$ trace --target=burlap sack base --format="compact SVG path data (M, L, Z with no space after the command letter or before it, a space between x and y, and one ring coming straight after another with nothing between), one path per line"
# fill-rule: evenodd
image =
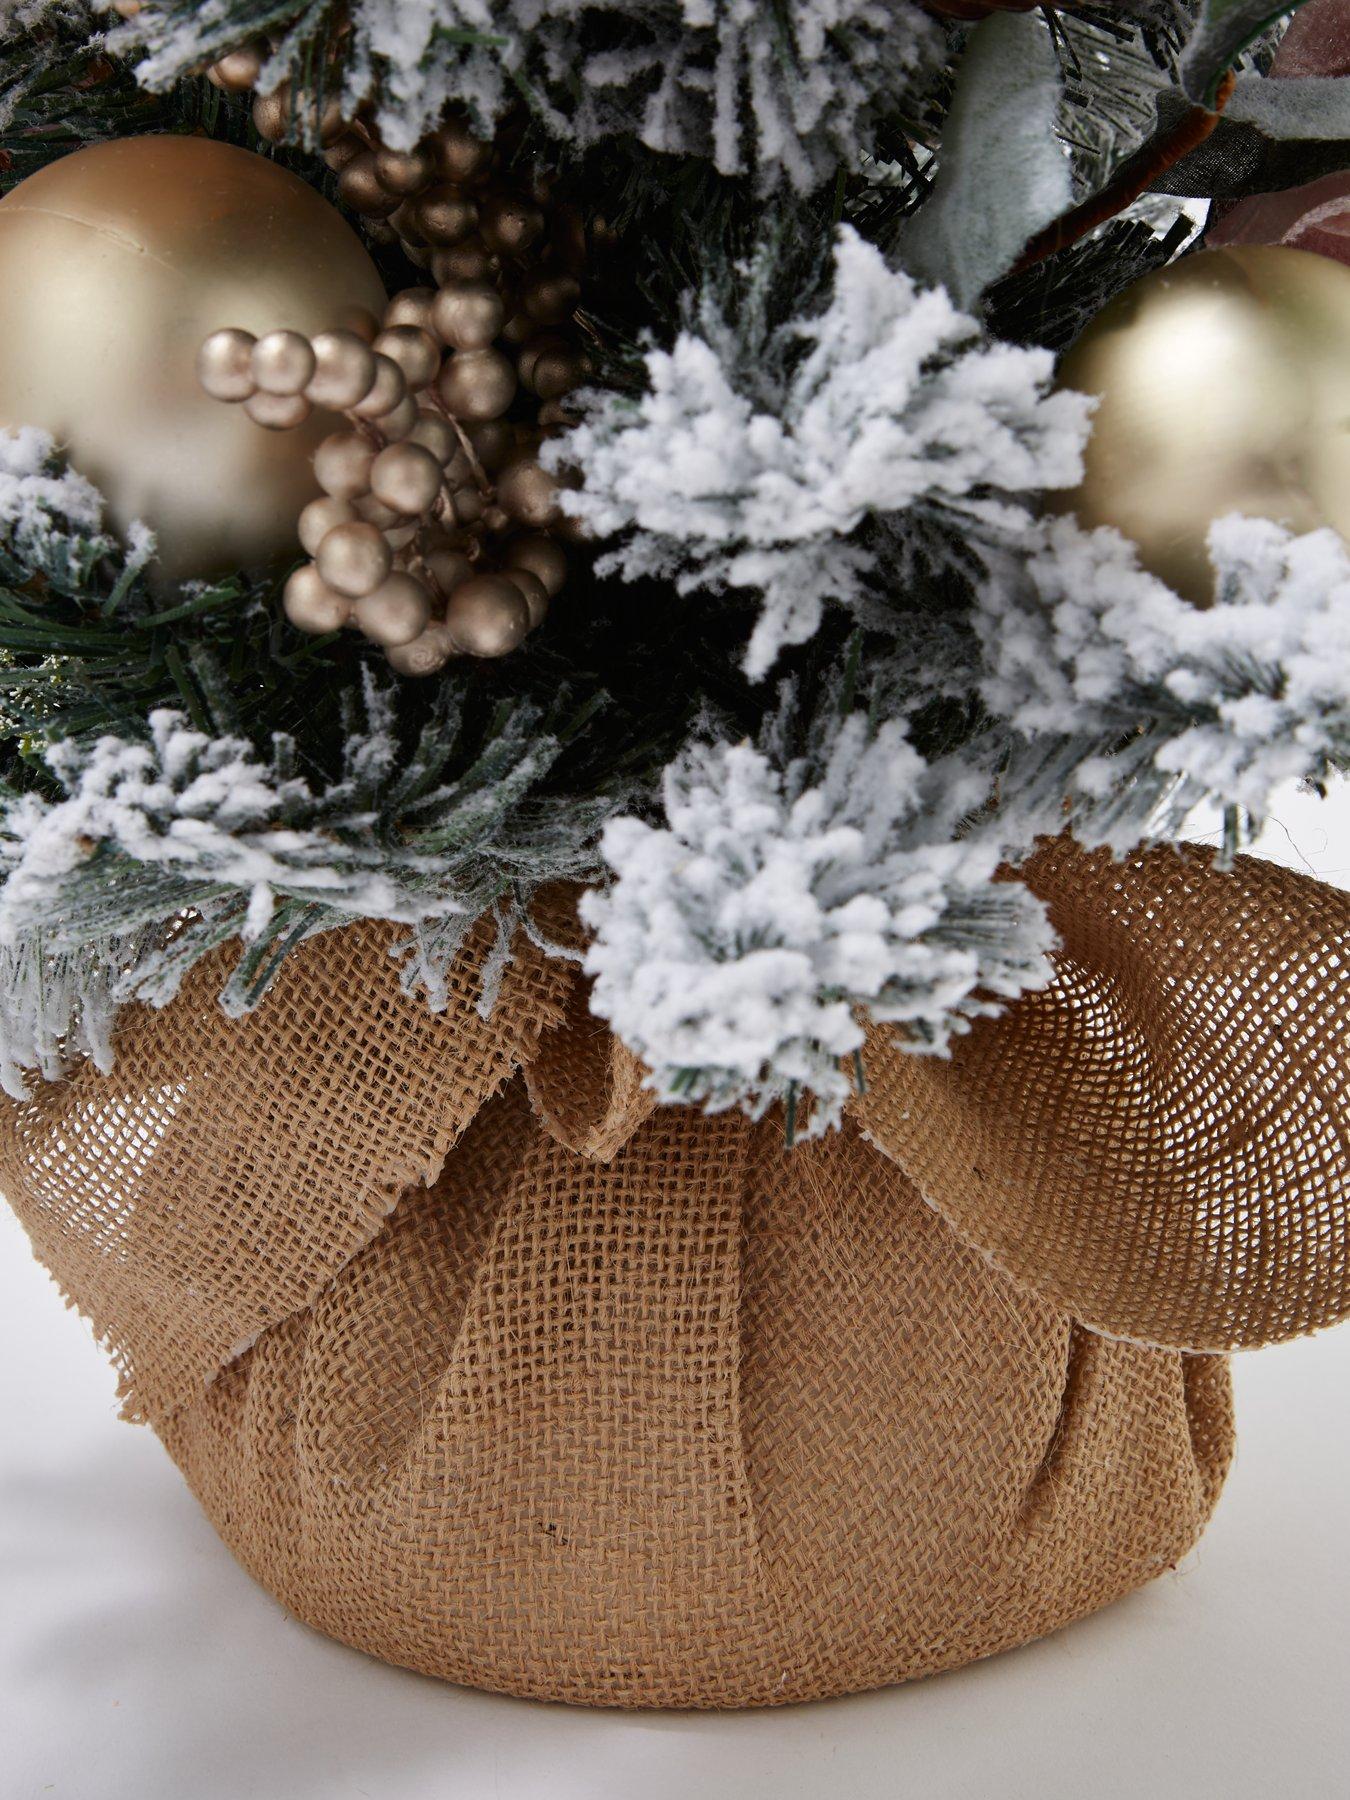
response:
M335 1273L372 1239L409 1187L433 1180L463 1127L537 1049L541 1033L565 1018L575 974L522 941L490 1020L478 1017L479 970L494 931L483 921L453 970L449 1009L438 1015L401 989L390 950L406 933L395 927L362 924L315 938L289 960L263 1006L243 1022L226 1018L217 999L237 950L207 957L168 1010L128 1007L118 1028L116 1067L106 1076L86 1062L60 1083L38 1083L26 1104L0 1099L0 1186L29 1232L35 1250L115 1360L127 1417L153 1421L195 1396L265 1328L308 1305Z
M482 1112L433 1188L411 1196L312 1308L273 1328L196 1402L159 1423L161 1435L225 1540L253 1575L296 1615L342 1641L414 1670L505 1693L612 1706L727 1707L802 1701L931 1674L1040 1636L1123 1595L1177 1562L1201 1532L1232 1453L1227 1364L1105 1342L1015 1286L962 1244L857 1132L787 1154L779 1125L660 1112L605 1166L575 1155L541 1129L518 1085Z
M131 1015L112 1077L86 1070L0 1109L0 1179L43 1259L110 1343L132 1415L152 1420L243 1563L302 1619L385 1658L480 1687L599 1704L721 1706L808 1699L938 1671L1043 1634L1145 1582L1186 1552L1212 1508L1232 1446L1226 1365L1184 1351L1257 1343L1329 1322L1350 1304L1344 1021L1350 1013L1350 899L1263 864L1220 876L1205 857L1142 857L1118 866L1056 842L1031 867L1065 943L1055 984L974 1031L946 1065L873 1046L869 1086L840 1135L787 1153L779 1124L653 1108L633 1059L590 1019L578 973L524 945L490 1022L475 1011L486 928L458 966L446 1015L400 993L384 930L357 927L305 945L260 1013L234 1024L214 1004L223 968L206 967L167 1013Z

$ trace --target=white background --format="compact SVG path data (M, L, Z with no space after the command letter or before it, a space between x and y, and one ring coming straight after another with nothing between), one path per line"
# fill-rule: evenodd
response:
M80 1319L65 1310L10 1215L0 1207L0 1800L441 1800L909 1800L1140 1800L1290 1800L1350 1794L1350 1330L1236 1360L1239 1457L1212 1528L1178 1572L1052 1639L955 1674L870 1696L762 1713L712 1715L587 1712L479 1695L388 1668L310 1633L252 1584L221 1547L152 1434L116 1421L112 1380ZM1350 887L1350 794L1324 804L1289 795L1263 851Z

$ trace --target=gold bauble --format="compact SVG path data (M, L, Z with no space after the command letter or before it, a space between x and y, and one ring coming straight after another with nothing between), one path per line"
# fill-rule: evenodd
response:
M421 583L405 572L395 571L386 577L378 588L358 600L354 608L354 617L358 627L369 640L387 648L396 647L412 642L426 629L430 621L430 606L428 592Z
M455 418L466 422L485 423L498 421L509 409L517 390L516 370L511 360L496 348L457 351L442 367L437 384L440 395L449 413Z
M506 309L499 291L487 281L446 283L436 294L431 305L431 324L444 342L459 350L486 349L494 343L506 323Z
M398 324L384 328L376 338L373 349L396 363L403 372L409 391L419 391L429 383L439 370L441 358L440 346L429 332L417 325Z
M558 482L532 458L523 458L508 466L500 475L497 482L498 501L510 518L524 525L537 528L549 525L558 518Z
M382 311L386 299L377 271L354 233L316 191L263 156L195 137L155 136L119 140L74 152L31 176L0 202L0 424L41 426L66 448L75 467L104 491L116 527L141 517L157 531L163 576L176 579L266 562L294 550L297 513L319 491L310 458L338 421L320 411L292 431L272 432L250 418L242 405L223 405L200 389L196 366L198 349L212 332L236 326L259 337L284 329L310 336L346 324L350 307Z
M1230 512L1271 519L1298 533L1329 524L1350 537L1350 269L1319 255L1283 247L1236 247L1198 253L1138 281L1103 310L1061 362L1059 385L1099 396L1081 487L1051 501L1087 526L1112 525L1137 544L1143 565L1198 606L1212 602L1214 578L1205 543L1211 523Z
M502 571L504 577L518 588L526 604L530 631L537 629L547 615L549 603L549 596L544 584L533 572L522 566L511 565Z
M405 644L390 646L386 652L388 662L395 672L407 676L423 677L439 673L458 652L443 624L433 622L426 627L418 637Z
M299 516L298 535L301 546L310 556L316 556L325 537L339 525L355 522L359 516L349 501L321 494L306 506Z
M371 594L384 583L392 569L392 551L384 535L376 525L358 519L334 526L324 537L315 558L319 575L328 588L351 599L357 599Z

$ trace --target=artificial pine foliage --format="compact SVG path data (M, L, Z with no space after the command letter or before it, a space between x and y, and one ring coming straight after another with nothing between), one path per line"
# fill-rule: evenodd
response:
M1199 613L1144 572L1118 535L1041 518L1042 496L1076 483L1091 408L1052 386L1054 357L1125 284L1202 242L1190 195L1216 191L1204 150L1228 101L1275 143L1293 115L1262 97L1280 14L1265 0L1098 0L961 24L906 0L358 0L149 0L130 20L80 0L0 0L0 180L8 186L84 141L157 130L202 132L274 156L334 197L312 130L324 95L364 106L390 146L409 146L454 102L484 131L507 121L513 157L550 159L568 196L616 247L585 298L594 382L550 452L592 547L545 628L499 665L456 664L430 684L393 680L375 649L350 637L302 638L281 619L277 569L162 590L148 532L115 541L94 490L32 429L0 442L0 1080L114 1054L117 1005L167 999L197 956L236 935L246 946L223 1000L253 1006L294 944L362 916L406 924L405 979L440 1004L447 965L475 916L495 910L504 955L541 882L585 882L595 1009L643 1056L664 1096L759 1109L780 1098L813 1130L838 1116L870 1022L937 1054L973 1017L1045 978L1051 935L1015 868L1040 834L1066 826L1118 850L1175 834L1194 800L1218 798L1236 844L1282 779L1324 780L1350 758L1349 564L1342 543L1249 521L1215 527L1218 605ZM209 60L261 32L274 43L260 86L292 85L291 141L263 144L247 105L205 81ZM1320 99L1317 143L1350 164L1350 106ZM377 250L391 285L416 279L395 245Z

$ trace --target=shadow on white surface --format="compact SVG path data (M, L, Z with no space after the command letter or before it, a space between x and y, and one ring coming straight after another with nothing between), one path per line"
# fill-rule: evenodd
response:
M591 1713L471 1693L386 1667L325 1640L290 1618L232 1562L152 1435L116 1421L110 1376L81 1321L64 1309L10 1214L0 1206L0 1800L611 1800L1088 1800L1290 1800L1345 1793L1350 1757L1350 1558L1344 1553L1350 1519L1350 1330L1237 1361L1240 1459L1209 1535L1176 1574L1041 1644L929 1682L836 1702L745 1715ZM1325 814L1299 798L1270 853L1335 880L1350 868L1350 830L1325 831Z

